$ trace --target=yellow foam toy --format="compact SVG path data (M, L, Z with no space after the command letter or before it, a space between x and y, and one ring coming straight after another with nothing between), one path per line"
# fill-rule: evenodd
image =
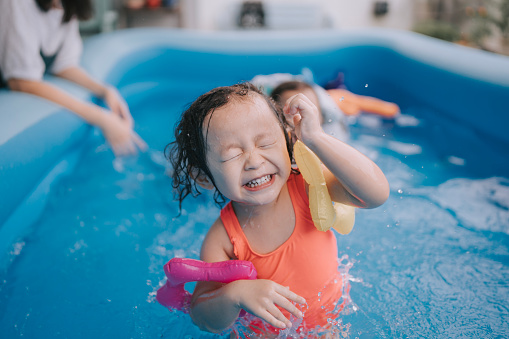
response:
M317 229L321 231L327 231L332 227L341 234L349 234L353 228L355 220L355 212L354 207L338 203L333 203L330 197L322 170L319 158L306 146L302 142L297 141L294 146L294 154L297 165L305 180L309 185L309 195L310 209L313 221Z

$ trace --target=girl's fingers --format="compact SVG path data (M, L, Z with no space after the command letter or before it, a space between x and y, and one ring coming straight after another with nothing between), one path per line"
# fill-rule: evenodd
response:
M299 114L300 115L295 115L293 119L293 122L294 126L298 126L301 120L302 120L302 116Z
M280 286L277 292L285 298L300 304L305 304L306 302L305 298L304 298L293 292L287 287Z
M316 106L313 103L306 95L299 93L300 94L295 95L299 97L299 99L303 101L308 105L313 106L311 107Z
M273 304L267 309L268 314L274 319L274 324L270 324L272 325L279 328L288 328L292 326L291 322L287 319L279 309Z
M299 93L293 96L288 99L285 106L284 111L287 115L294 116L303 112L309 112L313 110L317 110L316 106L304 95Z
M302 312L288 299L285 297L281 296L275 300L276 304L285 309L296 317L298 318L302 318L303 316Z
M284 322L274 317L269 311L265 310L266 311L262 314L256 315L259 317L264 320L272 326L274 327L283 329L287 327L287 324Z

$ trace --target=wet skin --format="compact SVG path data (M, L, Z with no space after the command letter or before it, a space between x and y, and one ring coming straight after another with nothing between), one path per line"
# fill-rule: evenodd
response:
M257 95L250 95L249 97L235 100L227 105L215 110L213 114L208 116L203 125L209 128L203 131L207 139L207 163L214 179L217 189L225 196L238 204L252 205L257 206L269 204L275 201L285 185L291 170L289 157L283 132L276 117L263 98Z

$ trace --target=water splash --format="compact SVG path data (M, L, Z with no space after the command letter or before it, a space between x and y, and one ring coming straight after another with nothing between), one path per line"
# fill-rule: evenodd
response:
M327 320L328 325L324 328L318 326L312 329L305 329L301 326L304 319L295 318L292 314L289 319L292 324L291 328L276 331L258 318L250 314L239 318L232 327L223 333L224 335L233 329L238 338L289 338L298 339L328 336L333 337L346 338L350 336L351 323L344 324L341 316L355 313L359 308L351 299L350 292L351 282L362 282L362 279L356 278L349 273L354 264L354 260L350 259L346 254L338 258L338 276L325 286L323 290L317 293L320 298L333 284L342 283L341 289L342 293L341 297L336 301L333 309L326 313L331 316ZM305 320L307 306L296 305L303 312ZM255 333L252 329L255 322L257 331L264 334ZM267 335L272 332L272 336Z

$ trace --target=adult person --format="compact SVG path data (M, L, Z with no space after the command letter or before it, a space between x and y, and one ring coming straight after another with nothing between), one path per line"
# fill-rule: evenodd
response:
M62 106L79 116L89 123L99 127L116 156L134 154L138 149L146 149L146 144L133 130L133 120L127 105L116 89L94 79L79 66L82 49L82 41L79 33L78 20L85 20L91 17L93 10L91 0L0 0L0 81L14 91L19 91L39 96ZM108 108L106 109L92 103L85 102L44 80L43 73L49 73L75 83L89 90L98 97L103 99Z

